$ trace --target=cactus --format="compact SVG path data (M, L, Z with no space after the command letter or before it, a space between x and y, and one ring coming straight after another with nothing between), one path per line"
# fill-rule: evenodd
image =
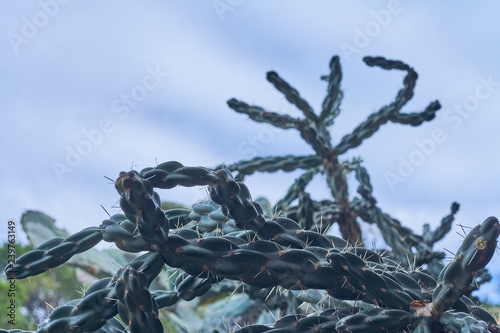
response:
M320 289L337 299L356 300L361 304L376 305L370 309L357 306L328 309L317 315L298 314L281 318L271 327L261 325L244 327L239 332L271 331L277 329L284 331L330 330L341 332L371 332L400 331L425 326L434 332L436 327L450 329L465 324L477 330L496 330L496 322L464 295L473 279L475 273L489 262L496 248L496 240L500 233L500 224L496 218L490 217L481 225L473 229L465 239L454 260L441 273L437 281L423 272L411 272L373 251L351 246L342 239L303 229L292 220L284 217L268 218L263 215L260 204L252 200L249 190L243 183L235 181L227 170L212 171L205 168L185 167L178 163L167 162L141 171L122 172L115 183L121 197L120 204L128 220L119 215L107 220L98 228L88 228L65 239L46 243L23 257L12 267L6 269L6 274L25 277L35 275L62 263L100 239L106 239L111 221L134 221L138 226L133 238L148 239L149 251L118 271L113 278L102 279L89 288L81 300L60 307L53 311L48 322L40 325L39 332L87 332L110 329L117 326L116 321L109 321L118 313L132 332L161 331L161 324L158 319L158 308L172 305L182 298L190 300L207 292L213 285L225 279L240 281L251 287L264 288L279 287L291 290ZM159 194L153 188L169 188L180 185L207 185L213 202L223 204L239 230L216 236L203 236L191 228L170 226L167 214L158 212ZM188 274L179 277L176 290L171 292L147 290L151 283L165 265L181 269ZM124 242L130 238L128 233L119 231L121 227L118 222L112 230L113 242Z
M433 245L449 231L458 207L456 202L435 232L426 227L422 235L417 235L377 207L367 171L361 165L360 159L339 163L338 156L359 145L387 121L415 126L433 118L440 105L434 101L421 113L404 114L399 111L412 96L417 74L403 62L367 57L364 61L370 66L407 71L404 86L394 102L372 115L337 145L331 144L328 129L338 114L342 93L339 87L341 74L338 56L330 62L331 74L325 78L330 85L319 117L295 89L273 72L268 73L268 80L304 113L305 119L294 119L234 100L227 102L234 110L247 114L256 121L267 122L282 128L296 128L317 154L303 157L293 156L259 158L213 169L201 167L187 167L174 160L138 171L121 172L115 182L123 214L115 214L96 227L87 228L68 237L52 239L19 258L16 263L3 269L7 277L21 279L36 275L63 264L76 255L92 248L101 241L113 243L124 252L145 252L117 271L113 276L100 279L87 289L82 298L57 307L38 328L39 333L66 332L163 332L160 309L173 312L180 302L238 293L242 294L220 308L228 331L240 332L500 332L495 319L469 298L473 286L494 254L500 230L500 222L494 217L489 217L466 236L453 261L442 269L442 253L432 251ZM290 171L299 168L306 169L275 207L287 211L287 216L271 216L269 210L252 197L242 178L256 171L271 172L278 170ZM191 208L165 205L155 189L169 189L178 186L207 186L210 199ZM358 217L379 227L391 249L386 255L363 247ZM317 173L325 173L335 201L315 201L304 189ZM153 283L165 266L175 269L169 273L175 280L175 288L155 291ZM345 173L355 171L360 196L349 201ZM325 233L332 223L339 223L343 238ZM209 320L201 330L205 332L222 332L222 328ZM281 312L273 324L266 319L265 306L272 313ZM425 271L409 265L409 260L428 266ZM0 333L24 331L0 329ZM289 206L296 198L299 203L297 207Z

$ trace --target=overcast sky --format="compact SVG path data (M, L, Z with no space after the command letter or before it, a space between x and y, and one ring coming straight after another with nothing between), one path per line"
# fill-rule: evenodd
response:
M0 95L3 128L0 134L3 161L0 165L0 221L18 221L25 210L41 210L56 219L58 225L73 233L88 226L99 225L107 216L101 205L113 214L120 211L113 207L119 196L105 176L116 178L120 170L139 169L174 159L186 165L211 167L259 156L313 153L296 132L271 129L229 109L225 102L232 97L278 112L301 116L265 78L266 71L273 70L290 83L318 111L326 92L326 83L318 79L329 72L328 64L333 55L339 55L343 71L341 112L330 132L335 143L376 110L391 102L402 85L404 73L367 67L361 60L366 54L408 62L419 74L414 98L402 111L409 112L422 111L431 101L439 100L443 107L436 119L417 128L389 123L361 146L340 157L342 161L360 155L374 185L374 194L382 209L419 233L425 221L435 228L455 200L462 204L455 222L472 227L492 215L499 215L498 141L500 90L498 3L465 3L409 1L272 1L224 0L189 2L176 0L143 2L43 0L36 2L1 1L0 5L0 67L3 83ZM274 204L300 173L252 175L247 181L254 198L264 195ZM205 197L203 188L160 190L161 198L191 204ZM489 267L496 280L481 293L500 303L492 292L500 282L500 258L495 255ZM320 176L309 187L312 197L319 200L330 197L325 181ZM460 245L459 226L455 226L446 239L436 245L454 252Z

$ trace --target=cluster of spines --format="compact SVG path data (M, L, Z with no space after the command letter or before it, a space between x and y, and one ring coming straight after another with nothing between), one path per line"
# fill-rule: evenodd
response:
M88 290L85 296L77 305L57 310L48 322L40 326L39 332L55 332L62 327L69 332L81 332L97 329L119 312L135 327L146 327L140 320L144 315L133 309L118 311L126 301L124 290L128 289L135 298L147 302L153 330L158 330L156 319L157 308L173 304L180 298L190 299L203 294L223 278L240 281L248 285L262 288L278 286L289 289L324 289L335 298L361 300L377 305L377 310L362 310L353 318L346 317L334 324L338 331L352 330L361 316L365 322L378 323L385 329L389 327L382 318L394 318L393 314L403 310L406 318L411 318L411 303L421 301L432 308L432 315L425 319L434 323L446 310L454 309L479 320L477 307L472 314L470 302L463 295L475 272L486 265L494 251L500 227L496 218L488 218L483 225L474 229L466 238L456 258L437 281L421 272L408 272L399 268L389 260L370 250L350 247L344 240L301 229L298 224L287 218L265 219L259 204L253 201L245 184L234 181L228 172L213 172L203 168L189 168L189 177L183 174L184 166L161 174L165 180L179 179L190 184L195 182L188 177L210 179L212 198L235 207L228 212L242 225L253 227L255 240L250 241L230 235L203 237L194 230L182 228L169 231L169 223L165 213L155 215L159 198L150 181L156 178L156 168L139 173L121 173L116 185L128 210L126 214L135 218L135 225L143 225L135 234L137 244L148 244L150 252L117 274L114 279L102 280ZM64 244L64 249L73 254L80 252L81 240L106 238L124 245L123 241L130 240L130 226L122 216L108 219L103 228L85 230L70 237L71 243L66 240L57 240L36 250L51 254ZM145 291L150 283L159 273L165 263L171 267L177 267L189 274L178 279L176 291L162 293ZM30 271L31 263L20 257L23 266L18 267L21 276L38 274L46 269ZM305 326L322 319L318 318L302 318L292 327ZM166 237L153 239L149 233L155 228L166 228L160 233ZM460 284L461 289L454 288L455 279L467 274L467 281ZM458 321L469 322L469 318L459 314L458 319L445 321L451 325ZM165 223L161 224L154 218L140 219L136 216L152 216ZM489 321L486 325L496 329L496 322ZM150 245L144 238L144 232L146 237L156 242ZM109 299L120 299L118 306ZM141 287L126 287L137 282ZM436 285L437 289L432 297L432 290ZM49 259L47 265L54 265ZM132 328L133 333L140 328Z

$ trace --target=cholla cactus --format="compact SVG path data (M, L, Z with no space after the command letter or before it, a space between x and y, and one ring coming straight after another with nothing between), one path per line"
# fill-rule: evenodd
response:
M485 311L480 309L464 295L472 282L476 272L488 263L495 251L500 229L499 221L492 216L471 231L466 237L454 260L442 271L437 281L423 272L406 270L395 262L367 249L351 246L343 239L302 229L294 220L282 217L269 218L264 215L260 204L252 200L249 190L243 183L235 181L230 173L223 169L215 171L200 167L185 167L177 162L168 162L140 171L122 172L116 181L116 188L120 196L120 205L125 215L116 215L96 227L87 228L65 239L53 239L18 259L14 267L6 267L5 274L18 278L35 275L62 264L75 255L92 247L101 240L113 242L123 250L132 252L148 251L117 272L114 277L101 279L88 289L83 298L57 308L52 312L48 321L40 324L38 332L126 332L125 327L113 318L118 314L132 332L163 332L162 325L158 319L159 308L171 306L181 299L191 300L208 292L214 284L221 283L224 279L237 281L254 288L276 288L292 290L305 302L311 301L319 313L308 315L301 311L281 318L272 326L252 325L241 328L238 332L395 332L407 331L424 332L462 332L466 329L479 332L498 331L496 321ZM162 208L159 195L153 188L167 189L177 186L208 186L211 200L225 207L237 230L215 236L204 236L188 225L176 229ZM174 290L149 290L150 285L165 265L181 269L185 274L179 277ZM324 300L314 302L315 294L307 294L312 290L325 290ZM332 307L327 300L337 305ZM137 227L132 231L131 223Z
M365 58L366 63L388 69L406 70L408 74L395 101L372 116L335 146L331 145L327 128L338 114L341 95L339 58L333 57L331 65L328 94L318 117L296 91L274 73L267 75L270 81L304 112L306 119L295 119L231 100L230 106L258 121L266 121L283 128L296 128L316 152L314 156L263 158L228 166L231 170L239 172L236 180L227 168L187 167L173 160L139 171L121 172L115 183L123 213L114 215L96 227L87 228L69 237L52 239L19 258L15 264L5 268L6 277L21 279L36 275L63 264L73 256L93 247L102 240L113 243L123 251L142 254L110 277L101 279L88 288L82 298L57 307L38 328L39 333L68 332L163 332L164 328L159 318L160 310L173 311L179 302L216 295L219 300L224 295L239 293L247 296L243 305L241 298L228 298L229 306L221 306L223 324L208 320L198 330L205 332L233 331L241 332L500 332L495 319L467 297L475 278L493 257L500 232L500 222L494 217L489 217L466 236L453 261L436 276L401 263L403 254L409 254L436 270L442 258L439 253L432 252L432 245L449 230L458 206L454 204L450 213L435 232L428 230L420 237L377 208L367 173L358 160L340 163L337 156L361 143L387 121L416 125L433 118L440 104L433 102L423 113L401 114L400 109L411 97L416 75L410 67L400 62L376 58ZM292 186L278 206L286 209L296 197L300 206L288 210L288 217L270 216L258 202L253 200L249 190L239 179L255 171L293 170L297 168L308 169ZM211 200L190 209L179 207L164 210L157 189L169 189L177 186L207 186ZM386 235L385 241L393 248L389 256L352 244L362 239L356 217L378 225ZM326 174L335 201L314 202L304 187L319 171ZM174 288L154 291L153 282L166 267L173 268ZM358 192L362 196L349 203L344 173L354 171L360 184ZM323 233L332 222L338 222L347 240ZM266 306L269 312L282 314L274 322L265 324ZM315 230L317 214L330 216L323 226ZM25 332L20 330L4 331L0 332Z

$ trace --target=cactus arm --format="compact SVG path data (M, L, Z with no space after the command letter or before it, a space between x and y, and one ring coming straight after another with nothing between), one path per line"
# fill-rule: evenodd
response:
M322 104L322 110L320 114L319 119L323 121L327 127L333 124L333 120L337 117L340 112L340 105L343 95L342 91L340 89L340 83L342 78L342 74L339 60L339 56L333 56L330 62L330 74L322 78L328 82L327 95L324 100Z
M376 308L374 309L364 310L351 316L342 318L336 325L336 328L339 333L349 332L350 333L391 332L399 332L404 330L412 323L414 318L409 312L395 309Z
M286 155L288 156L256 157L247 161L242 161L226 166L219 166L215 169L225 168L232 172L236 171L241 175L250 175L256 172L267 172L272 173L280 170L286 172L290 172L299 169L303 169L308 170L316 167L321 164L321 159L318 155L300 156Z
M347 252L342 252L333 249L327 254L327 259L335 270L342 273L347 280L356 288L364 291L379 300L388 307L393 308L408 310L413 298L406 293L400 284L383 274L380 274L368 267L363 260L354 254Z
M121 195L120 206L127 217L130 221L136 224L143 239L148 243L158 245L164 244L167 240L170 227L169 221L165 214L161 208L161 202L157 193L153 191L153 188L149 182L143 181L137 172L122 172L116 181L115 186Z
M497 333L500 332L500 328L497 324L497 323L495 319L490 313L483 309L475 305L470 307L470 315L479 320L486 322L488 326L488 330L493 333Z
M355 128L352 133L345 135L338 144L334 147L336 154L343 154L349 150L358 147L366 139L370 137L378 130L380 126L388 122L389 120L387 115L391 110L388 106L384 106L381 110L377 112L372 114L362 123Z
M356 178L359 184L357 191L365 200L372 203L376 203L376 200L372 196L373 187L372 187L369 175L367 171L361 164L362 160L360 158L356 158L350 162L346 162L343 164L347 171L354 170Z
M476 333L489 333L488 326L484 321L475 318L465 313L459 312L447 312L440 315L439 322L443 328L453 332L467 333L471 332Z
M417 126L421 125L424 121L429 121L435 118L435 113L442 107L438 101L434 101L429 104L422 112L406 113L407 114L402 113L398 113L394 115L389 115L389 120L394 123L398 123L404 125Z
M115 291L116 295L119 301L117 306L121 319L128 324L132 333L146 332L159 333L163 332L163 327L158 317L158 306L148 289L148 279L144 274L130 267L128 267L122 271L120 277L116 280Z
M149 168L142 174L143 182L155 187L162 188L170 188L180 185L184 186L205 185L209 185L210 196L214 202L226 206L235 222L238 228L258 231L264 224L264 218L262 208L258 203L253 201L246 185L235 181L227 170L221 169L214 172L204 168L199 168L179 166L174 169L165 169L160 165L154 169ZM124 178L121 175L117 182L121 182ZM131 214L134 214L133 208L131 205ZM157 209L150 205L150 209ZM131 177L135 177L130 171ZM126 199L122 194L122 200ZM130 190L134 190L130 186ZM153 215L152 211L149 215Z
M312 229L315 224L314 215L314 203L310 196L307 192L304 191L299 194L299 203L297 211L297 221L302 228L307 230Z
M290 315L279 319L272 327L261 325L250 325L236 331L236 333L271 332L343 332L356 333L401 332L411 324L413 320L412 315L406 311L391 309L377 308L364 310L354 307L342 308L338 310L332 309L324 311L317 315L307 316Z
M269 82L272 83L277 90L284 94L284 95L289 102L293 104L300 110L301 110L306 118L312 121L316 121L318 118L311 106L302 98L297 90L292 87L275 72L271 71L267 73L266 77Z
M433 312L435 316L439 316L447 310L467 291L477 271L487 265L495 252L498 237L500 233L500 222L494 217L490 217L482 224L477 226L466 236L453 261L442 270L438 278L438 284L433 296Z
M432 236L429 242L428 242L431 247L437 242L444 238L444 237L451 229L452 223L454 220L454 215L458 212L459 208L459 204L455 202L453 202L451 208L451 213L443 218L440 225L438 226L434 232L432 232Z
M363 246L363 242L360 225L357 220L358 213L352 209L349 198L348 187L344 167L339 163L337 155L332 152L331 148L328 157L324 159L323 163L324 171L326 175L326 180L336 204L341 208L341 213L339 214L337 222L343 238L349 241L351 244L356 245Z
M401 108L413 97L413 92L418 75L412 68L400 61L387 60L381 57L366 57L363 59L368 66L377 66L387 70L394 69L406 71L407 73L403 81L403 87L398 93L394 101L390 104L381 108L379 111L372 114L349 134L345 135L340 142L335 148L336 154L343 154L348 150L359 146L363 141L371 136L378 130L380 126L390 121L397 123L408 124L415 126L419 125L424 121L433 119L436 113L440 108L440 104L436 101L432 103L421 113L403 114L400 113Z
M275 112L267 111L261 107L249 105L241 101L239 101L233 98L227 101L228 106L235 111L239 113L247 114L251 119L258 122L267 123L279 128L286 129L294 128L297 129L302 120L285 115L280 114Z
M10 278L23 279L27 277L37 275L50 269L61 265L69 260L73 256L88 250L97 244L102 240L102 235L100 229L96 227L89 227L64 239L60 238L56 238L48 241L31 251L17 258L15 264L6 266L3 272Z

